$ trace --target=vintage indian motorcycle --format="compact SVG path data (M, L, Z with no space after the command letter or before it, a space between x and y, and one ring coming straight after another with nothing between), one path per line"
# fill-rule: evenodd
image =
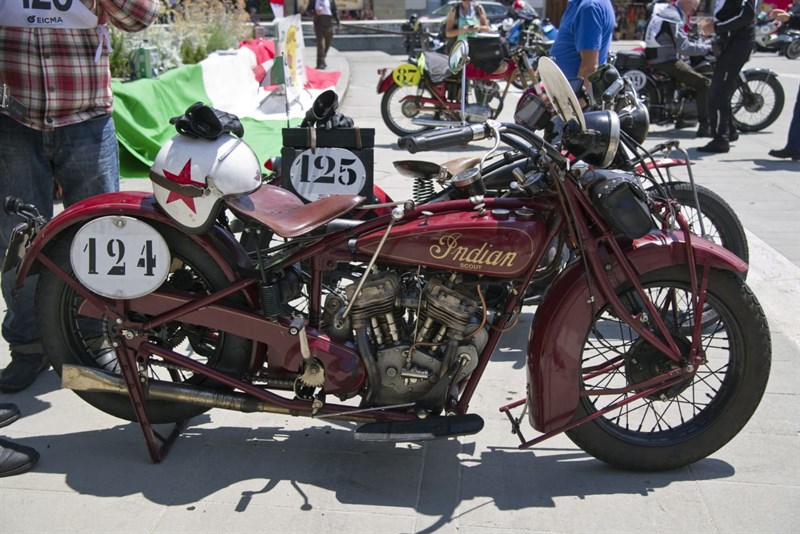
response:
M403 143L410 152L450 146L488 137L526 153L541 153L539 183L527 185L528 195L515 198L483 198L480 173L471 169L457 181L463 198L418 207L409 202L395 207L391 214L361 223L336 218L362 205L364 198L341 194L306 205L287 191L262 184L258 162L246 143L226 133L212 141L177 135L160 150L151 173L154 193L118 192L79 202L46 223L19 200L7 200L6 209L25 218L14 232L3 269L16 269L19 283L37 272L36 309L46 351L66 386L103 412L140 423L153 461L160 461L180 431L182 422L213 407L362 422L355 435L358 439L411 441L476 434L484 421L468 407L502 334L520 319L522 293L531 281L544 274L538 267L553 239L560 235L579 258L558 274L536 311L527 348L527 396L501 408L524 449L563 431L590 455L621 468L648 470L674 469L704 458L732 439L753 415L767 384L771 356L769 328L757 301L740 276L747 264L726 250L691 234L674 204L649 200L627 173L599 168L614 152L619 134L617 116L610 110L581 114L556 66L545 59L541 78L564 120L563 145L599 167L573 167L559 149L520 125L489 122L407 138ZM227 209L255 230L284 239L248 256L228 227ZM166 439L152 429L153 423L177 423ZM525 416L541 436L526 440L521 426ZM715 313L711 322L694 318L710 307ZM674 218L683 230L670 230Z
M462 123L462 94L465 102L463 119L467 122L481 122L498 117L503 108L506 96L515 79L520 86L527 85L526 80L536 79L530 63L530 50L520 46L507 50L497 36L471 39L469 45L471 60L461 75L454 74L449 67L448 55L426 51L396 67L379 69L378 94L383 94L380 106L382 118L389 129L399 136L410 135L439 126Z
M614 65L626 78L630 79L637 92L647 104L652 122L657 125L680 121L687 122L697 122L697 109L694 91L678 83L669 76L655 69L649 64L643 49L617 52L613 60ZM763 68L750 68L741 70L731 99L732 121L737 131L748 132L761 131L774 123L780 115L784 106L785 94L776 72ZM713 57L697 59L692 58L692 67L698 72L709 78L713 77L714 63Z

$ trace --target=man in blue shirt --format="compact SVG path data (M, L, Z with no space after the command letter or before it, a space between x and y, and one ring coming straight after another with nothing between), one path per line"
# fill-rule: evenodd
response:
M599 65L605 63L612 39L615 22L615 14L610 0L570 0L561 21L558 33L550 53L556 63L568 78L582 77L586 81L590 74L596 70Z

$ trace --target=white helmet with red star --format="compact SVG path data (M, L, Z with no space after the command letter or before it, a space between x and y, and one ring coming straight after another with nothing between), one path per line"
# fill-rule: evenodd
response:
M253 150L242 140L229 135L224 135L215 140L196 139L183 135L176 135L161 147L150 170L150 175L156 200L161 207L184 231L191 233L204 233L216 218L222 199L246 195L256 190L261 184L260 164Z

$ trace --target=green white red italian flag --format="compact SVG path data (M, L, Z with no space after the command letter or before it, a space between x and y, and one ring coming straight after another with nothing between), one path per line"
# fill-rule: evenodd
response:
M145 177L161 145L177 133L169 118L183 114L188 107L197 102L203 102L215 108L239 116L245 130L244 140L253 148L262 164L269 158L280 154L282 141L281 130L289 125L297 126L316 96L325 89L334 87L340 76L339 72L305 68L302 63L293 63L294 67L306 71L305 80L290 68L286 68L285 77L289 85L287 89L289 114L287 119L287 100L272 82L282 63L279 56L275 62L273 42L265 39L253 39L242 43L238 49L213 54L198 64L180 67L166 72L154 79L143 79L130 82L113 82L114 104L114 119L121 150L121 177Z

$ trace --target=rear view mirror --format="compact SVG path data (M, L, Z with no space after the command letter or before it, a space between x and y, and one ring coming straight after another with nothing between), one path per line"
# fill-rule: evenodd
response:
M468 61L469 48L467 42L462 40L458 40L451 49L449 56L449 64L448 62L449 69L453 74L460 72Z

